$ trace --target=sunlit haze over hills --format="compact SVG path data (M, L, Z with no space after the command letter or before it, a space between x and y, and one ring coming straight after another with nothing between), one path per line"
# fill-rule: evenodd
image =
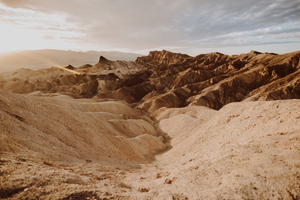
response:
M239 1L229 0L191 0L187 1L171 0L142 1L138 0L118 1L86 0L87 1L71 0L60 1L56 0L49 1L31 0L0 0L0 53L21 50L50 49L81 51L95 50L100 51L119 51L146 54L151 50L160 50L165 49L170 51L184 53L194 56L201 53L216 52L216 51L227 54L237 54L254 50L263 52L286 53L299 50L300 32L300 0L269 0L265 1L257 0L248 1L244 0Z
M113 60L117 60L134 61L138 57L143 55L126 52L112 51L91 51L83 52L69 51L55 50L45 49L43 50L26 50L14 52L0 54L0 73L2 72L15 70L21 68L26 68L35 70L38 69L49 68L53 66L58 67L64 67L70 65L75 67L79 67L86 64L96 64L99 60L100 55L104 56L108 59Z

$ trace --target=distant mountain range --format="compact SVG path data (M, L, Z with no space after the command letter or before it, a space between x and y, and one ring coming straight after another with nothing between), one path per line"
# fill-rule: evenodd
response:
M116 51L91 51L85 52L67 51L44 49L46 50L30 50L8 53L4 54L0 54L0 73L2 72L15 70L20 68L37 69L49 68L53 66L58 66L62 67L66 66L71 65L75 67L79 67L85 64L90 64L94 65L99 61L99 57L103 56L110 60L117 60L134 61L138 57L143 55L140 54L128 53Z

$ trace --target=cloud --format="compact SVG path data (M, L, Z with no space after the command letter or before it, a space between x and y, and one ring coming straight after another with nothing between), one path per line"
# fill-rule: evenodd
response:
M300 5L299 0L267 0L263 1L259 0L242 0L238 1L234 0L187 0L183 1L175 0L155 0L151 1L141 0L116 0L112 1L106 0L54 0L50 1L30 0L0 0L3 5L15 9L15 15L23 10L28 10L37 13L42 13L48 16L63 16L59 22L35 19L33 27L38 28L63 30L67 27L78 32L82 37L75 39L83 43L91 43L112 48L125 48L131 50L136 50L156 48L164 46L174 47L179 46L183 47L210 46L215 43L221 45L237 45L258 44L265 43L258 38L270 36L268 43L289 42L299 42L299 33ZM15 20L26 25L26 21L16 18ZM291 34L293 38L285 38L282 36ZM9 16L9 12L5 12L4 15ZM292 24L297 24L293 27L292 28Z

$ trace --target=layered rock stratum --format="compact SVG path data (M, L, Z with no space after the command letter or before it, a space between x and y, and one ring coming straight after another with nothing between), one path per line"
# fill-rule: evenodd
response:
M56 66L40 70L21 69L0 74L0 198L7 199L300 199L300 155L300 81L300 51L286 54L261 53L255 51L245 54L231 56L218 53L201 54L195 57L163 50L150 52L148 56L139 57L134 61L111 61L100 55L99 62L94 65L72 66Z

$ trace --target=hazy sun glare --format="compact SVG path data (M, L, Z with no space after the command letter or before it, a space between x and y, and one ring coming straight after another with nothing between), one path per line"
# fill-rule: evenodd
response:
M1 31L0 32L0 42L1 46L0 47L0 51L1 53L6 52L18 50L32 49L42 47L38 44L40 44L44 42L36 32L31 30L27 30L27 29L10 24L4 22L0 22Z
M35 29L31 29L18 25L12 23L4 22L0 21L0 53L20 50L43 49L47 48L49 49L53 48L54 49L65 49L74 48L75 43L68 41L70 36L71 40L73 36L75 38L78 37L82 37L82 34L71 31L44 30Z
M7 7L0 3L0 53L20 50L43 49L47 48L50 49L69 49L74 48L74 41L85 36L83 35L74 23L67 22L65 18L66 16L62 14L48 14L36 11L29 10L25 9L15 9Z

